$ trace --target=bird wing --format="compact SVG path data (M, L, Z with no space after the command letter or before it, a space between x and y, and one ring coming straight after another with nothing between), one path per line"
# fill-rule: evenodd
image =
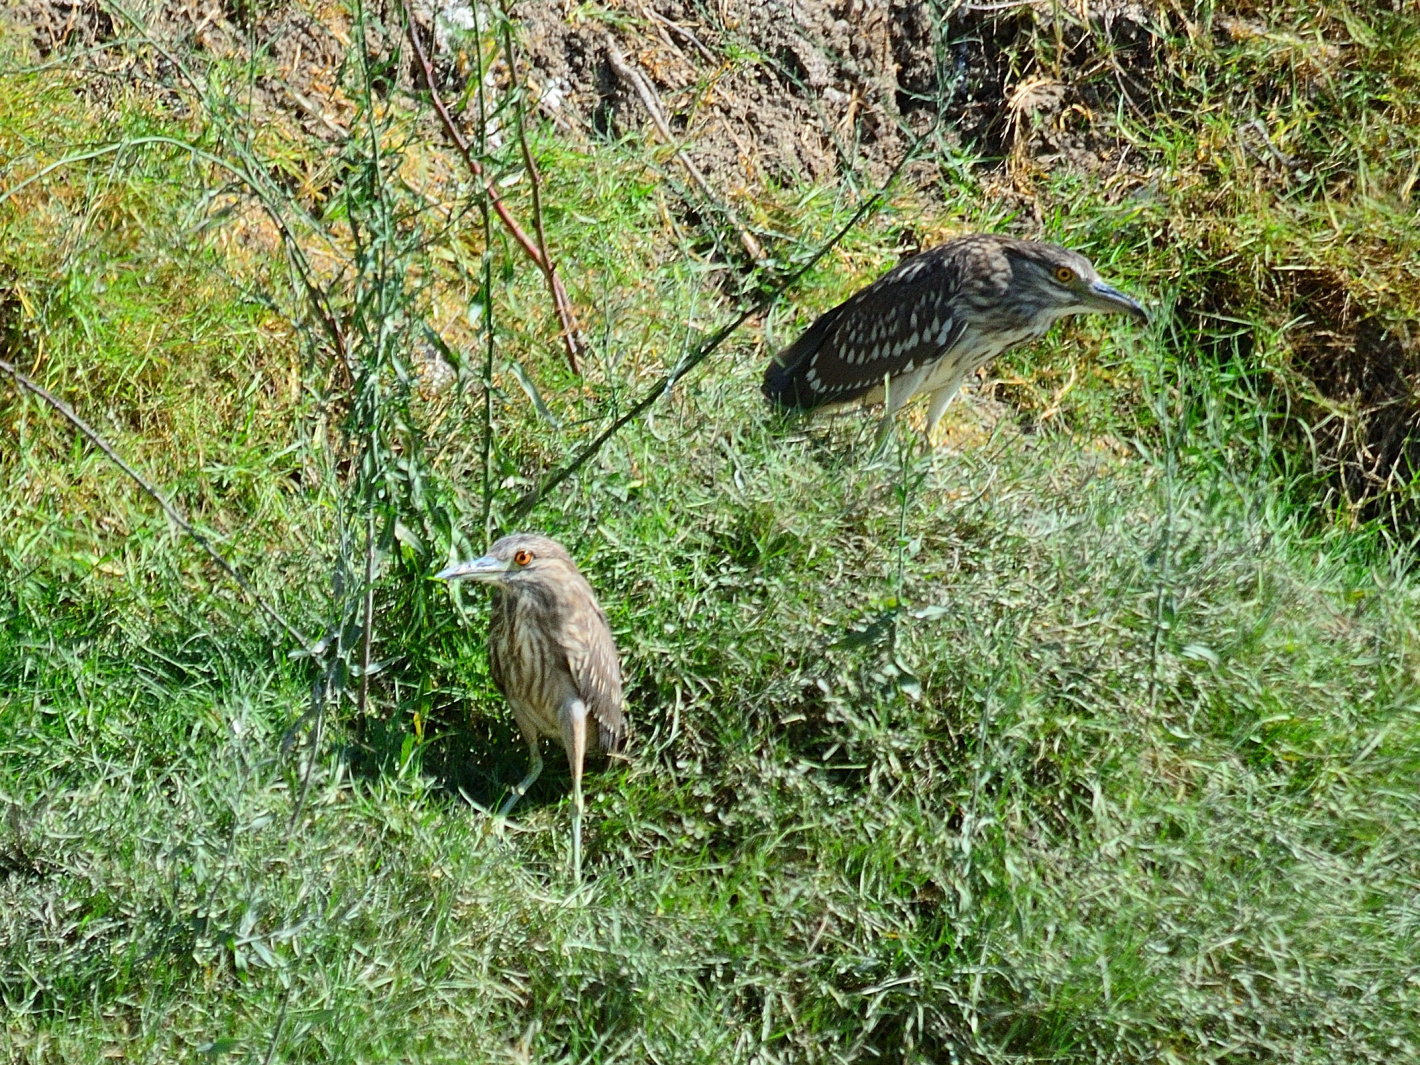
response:
M928 252L907 261L823 315L791 345L772 360L766 372L763 390L778 405L805 409L857 399L889 379L945 356L962 339L967 322L951 310L960 288L961 269L956 257Z
M819 316L792 344L772 358L765 372L762 388L763 395L783 407L810 409L823 402L804 380L804 374L809 360L820 348L845 311L853 302L855 296Z
M569 621L564 630L562 643L566 652L568 665L579 695L597 724L601 748L611 753L620 750L625 741L626 729L619 658L604 612L593 602L591 611Z

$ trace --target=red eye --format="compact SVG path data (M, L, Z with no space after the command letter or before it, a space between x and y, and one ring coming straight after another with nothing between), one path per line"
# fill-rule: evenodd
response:
M515 563L520 566L525 566L533 560L534 556L531 551L525 549L517 551L514 557Z

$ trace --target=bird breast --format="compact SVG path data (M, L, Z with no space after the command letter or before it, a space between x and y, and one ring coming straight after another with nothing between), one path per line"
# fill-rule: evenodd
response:
M918 391L931 393L945 387L954 387L1011 343L1014 339L1001 343L998 336L985 337L978 329L969 327L958 344L939 360L925 379Z
M567 663L567 652L557 642L535 598L499 591L495 596L489 635L489 661L493 679L507 699L519 723L533 726L539 734L562 741L559 710L581 697ZM595 739L594 729L589 739Z
M918 383L913 395L929 394L944 389L955 391L966 378L1001 352L1025 340L1039 335L1040 330L1027 326L1005 333L986 334L974 327L968 327L959 341L933 363L930 370ZM884 389L880 384L867 393L843 405L871 404L884 401Z

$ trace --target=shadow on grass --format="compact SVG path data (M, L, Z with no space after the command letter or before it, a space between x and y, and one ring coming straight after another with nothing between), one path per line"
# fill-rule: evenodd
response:
M410 718L400 715L390 719L368 718L353 738L346 754L352 770L361 777L374 778L404 771L409 758L418 758L418 771L433 781L437 792L456 803L498 810L530 768L526 744L511 717L469 719L458 714L430 719L424 726L422 744L418 741ZM544 738L540 746L544 762L542 773L519 803L517 809L556 805L571 796L571 774L564 752L554 740ZM604 756L589 756L584 767L587 776L603 772L613 763Z

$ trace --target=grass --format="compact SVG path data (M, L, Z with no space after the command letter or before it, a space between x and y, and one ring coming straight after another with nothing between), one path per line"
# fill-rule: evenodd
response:
M557 756L513 819L485 813L523 772L525 753L486 672L483 601L422 580L449 552L475 549L542 472L564 461L766 283L726 260L635 137L590 147L532 128L550 235L593 347L583 380L567 373L540 277L478 217L477 205L399 107L368 110L382 152L358 137L337 150L263 130L243 149L212 101L179 115L136 96L96 110L64 72L10 62L0 96L7 187L71 147L156 131L273 164L264 195L287 214L350 346L351 380L256 213L204 214L228 179L176 151L76 162L2 206L7 357L66 398L183 508L299 629L330 641L314 661L258 612L115 471L34 399L4 392L0 508L0 988L4 1049L15 1062L218 1060L1401 1061L1419 1052L1420 594L1406 527L1325 495L1332 474L1298 444L1299 327L1284 266L1305 262L1347 282L1352 299L1397 329L1415 312L1405 155L1420 133L1402 88L1414 74L1413 18L1335 5L1271 16L1270 35L1169 34L1148 136L1121 113L1156 191L1129 200L1071 173L1024 173L1047 234L1090 252L1108 276L1162 306L1150 330L1084 320L993 366L994 380L949 411L945 446L928 451L905 427L885 465L867 464L874 419L856 415L786 426L763 410L756 385L766 353L918 240L1012 224L1009 200L902 186L797 286L538 506L531 523L568 543L600 594L623 654L634 734L630 761L590 777L586 882L570 883L568 777ZM846 188L759 190L780 265L804 260L859 202ZM437 327L459 363L456 388L435 396L402 382L422 321ZM1234 144L1250 107L1317 179L1297 190ZM366 560L375 575L371 672L358 710ZM1318 82L1304 62L1346 24L1349 42ZM522 363L557 424L539 414L508 366ZM490 306L497 345L486 397L482 317ZM307 717L315 682L331 683L319 732ZM526 217L525 181L504 191Z

